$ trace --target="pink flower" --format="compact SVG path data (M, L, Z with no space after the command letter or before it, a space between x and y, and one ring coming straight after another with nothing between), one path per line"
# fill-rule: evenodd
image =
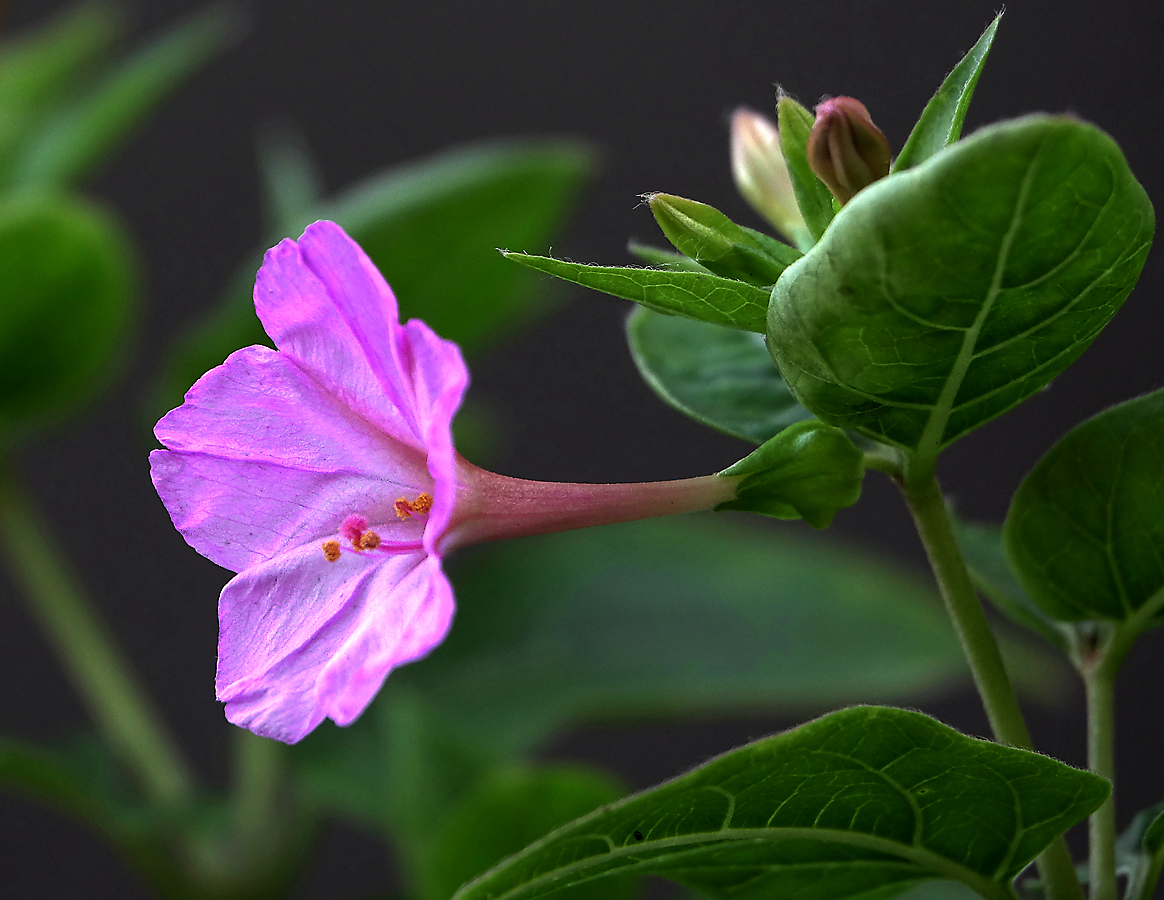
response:
M452 589L441 568L441 554L460 544L709 508L733 496L736 479L711 477L638 485L579 485L530 482L489 473L466 462L454 451L450 426L469 381L458 346L439 338L418 319L400 325L394 295L373 264L335 223L317 221L297 241L285 240L268 252L255 284L255 311L279 350L255 346L238 351L200 379L154 430L167 449L150 453L152 479L178 530L199 553L238 574L222 590L216 689L230 722L286 742L298 741L327 717L344 726L359 716L394 667L421 658L444 639L455 611Z

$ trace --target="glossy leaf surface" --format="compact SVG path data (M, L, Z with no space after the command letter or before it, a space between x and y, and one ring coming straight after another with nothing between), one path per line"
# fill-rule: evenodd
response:
M773 710L801 713L857 702L906 702L963 684L967 674L954 634L931 587L887 563L785 526L751 528L723 513L619 525L466 549L449 561L458 600L457 626L431 657L393 673L383 694L408 687L475 746L510 753L536 746L560 730L592 720L641 715L724 715L726 711ZM1008 664L1017 683L1046 690L1049 655L1008 642Z
M1127 297L1146 258L1153 230L1153 210L1115 143L1097 128L1071 118L1039 115L1003 122L979 131L917 167L877 181L848 203L813 250L785 271L773 292L768 321L769 346L795 396L821 419L910 451L929 465L943 447L1039 390L1086 348Z
M793 397L767 351L762 337L755 333L637 308L627 320L627 338L634 361L644 380L665 402L704 424L745 440L761 444L789 425L812 416Z
M623 267L592 266L546 257L506 251L506 258L522 265L585 287L638 303L647 308L671 315L679 315L710 323L763 333L769 290L748 283L701 272Z
M965 736L915 711L859 706L831 714L800 727L725 754L683 776L587 816L551 834L459 891L455 900L533 900L560 888L615 875L664 874L714 897L753 898L788 896L811 898L890 897L902 889L930 879L956 879L989 898L1012 898L1009 881L1058 835L1093 811L1108 796L1110 786L1102 779L1040 755Z
M902 171L922 163L940 150L958 140L976 86L1002 17L1001 12L990 24L976 43L951 72L925 107L920 118L893 164L893 171Z
M1164 390L1124 403L1103 412L1073 429L1044 456L1017 490L1004 527L1006 550L1021 584L1044 612L1062 621L1091 619L1136 620L1141 627L1164 620Z
M789 176L799 209L813 238L819 240L834 217L833 197L830 191L811 169L808 161L806 149L810 132L815 120L813 113L787 95L780 95L777 106L780 145L788 170Z

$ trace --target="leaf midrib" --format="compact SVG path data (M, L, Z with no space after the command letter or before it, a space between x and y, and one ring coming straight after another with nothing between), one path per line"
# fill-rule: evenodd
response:
M1005 882L996 881L929 850L872 835L831 829L782 827L744 829L724 828L714 832L703 832L619 847L613 846L609 834L595 833L570 835L574 839L592 838L607 843L611 850L600 857L592 856L542 874L502 894L491 895L490 900L509 900L548 883L582 871L597 859L608 860L635 856L648 847L661 850L759 839L773 843L796 839L836 843L869 849L905 860L933 873L934 878L947 878L962 882L982 896L994 900L1013 900L1012 893ZM466 895L458 893L453 900L462 900ZM824 865L845 865L844 861Z

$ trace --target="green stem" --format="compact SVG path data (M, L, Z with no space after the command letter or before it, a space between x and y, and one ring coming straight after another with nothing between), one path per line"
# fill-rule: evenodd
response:
M975 590L951 525L940 488L933 474L917 480L904 479L900 482L937 581L941 595L959 638L996 739L1002 743L1025 749L1033 749L1030 735L991 628ZM1038 857L1038 865L1051 900L1083 900L1083 892L1065 841L1061 836Z
M61 544L44 526L6 467L0 467L0 550L31 611L52 644L71 681L108 744L136 774L149 798L158 805L172 805L188 797L192 788L189 772L157 715L74 576L68 570L60 549Z
M1114 673L1102 663L1084 673L1086 691L1088 763L1090 771L1110 781L1114 780ZM1091 883L1090 900L1116 900L1117 893L1115 849L1116 836L1114 792L1089 818L1089 864Z

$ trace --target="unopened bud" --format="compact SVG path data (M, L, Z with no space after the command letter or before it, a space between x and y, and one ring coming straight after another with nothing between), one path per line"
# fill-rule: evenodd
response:
M732 172L738 190L748 203L783 235L800 247L811 246L812 240L797 203L780 143L777 127L765 117L741 106L732 115L730 148Z
M883 133L874 125L865 106L852 97L836 97L825 100L815 107L816 118L807 143L807 157L812 170L842 204L847 203L858 191L888 174L891 160L890 146Z

